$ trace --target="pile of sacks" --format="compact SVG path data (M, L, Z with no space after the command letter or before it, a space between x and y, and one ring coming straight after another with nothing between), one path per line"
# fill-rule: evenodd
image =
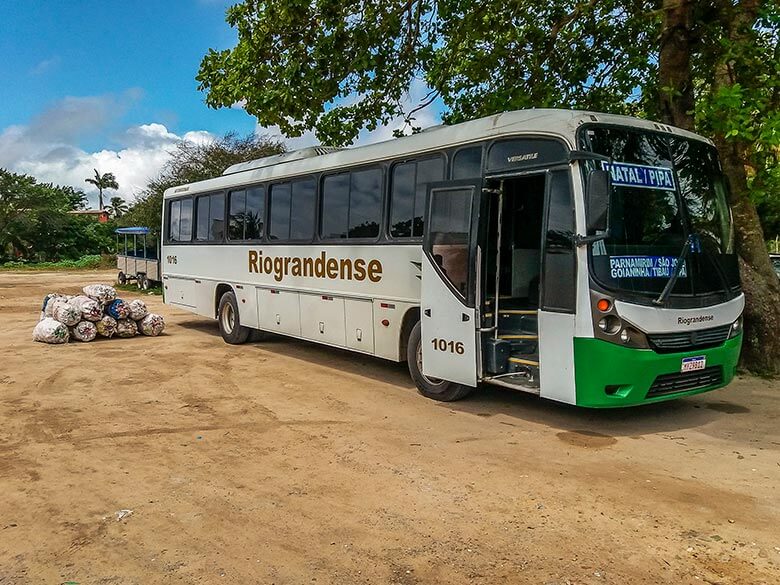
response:
M99 336L110 338L114 336L121 337L132 337L139 334L150 336L158 336L165 328L164 318L160 314L149 313L144 302L139 299L127 302L117 297L115 288L104 284L85 285L82 295L72 296L53 293L46 296L43 303L41 318L33 332L33 340L53 344L65 343L71 340L89 342Z

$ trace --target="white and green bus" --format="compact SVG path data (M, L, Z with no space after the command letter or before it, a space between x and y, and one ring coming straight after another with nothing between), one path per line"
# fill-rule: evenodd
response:
M580 406L607 407L644 404L721 388L733 379L741 345L743 303L725 185L715 148L708 140L681 129L633 118L590 112L540 109L510 112L367 146L345 149L313 147L235 165L216 178L169 189L165 194L163 222L163 275L165 302L217 320L225 342L242 344L254 329L299 338L396 361L406 361L420 394L443 401L460 399L485 382Z

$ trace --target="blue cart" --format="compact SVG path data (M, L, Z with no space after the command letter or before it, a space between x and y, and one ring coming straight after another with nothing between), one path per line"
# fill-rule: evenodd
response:
M148 227L124 227L115 230L117 241L117 263L118 275L117 280L121 285L129 281L135 280L139 289L147 290L161 281L159 257L160 253L159 239L152 234Z

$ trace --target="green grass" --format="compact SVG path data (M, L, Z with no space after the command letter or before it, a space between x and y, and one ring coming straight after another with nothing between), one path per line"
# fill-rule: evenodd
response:
M86 255L76 260L63 260L56 262L38 262L12 261L6 262L0 265L0 270L89 270L111 268L115 267L115 257L108 255L103 256L99 255Z

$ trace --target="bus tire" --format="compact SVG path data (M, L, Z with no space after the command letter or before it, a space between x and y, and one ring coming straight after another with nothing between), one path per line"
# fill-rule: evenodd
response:
M407 361L410 374L420 394L434 400L446 402L455 401L463 398L472 392L474 388L461 384L444 380L432 379L425 376L422 371L421 323L419 321L412 329L407 346Z
M220 300L217 316L221 335L223 339L226 343L236 345L246 343L252 329L241 326L237 301L234 293L231 291L223 294Z

